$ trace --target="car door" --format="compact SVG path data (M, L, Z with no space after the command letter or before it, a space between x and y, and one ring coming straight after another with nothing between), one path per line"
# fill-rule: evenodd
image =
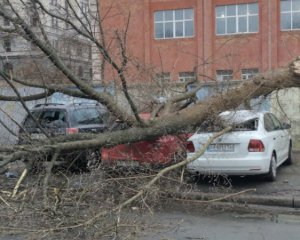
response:
M285 160L288 156L289 146L289 133L285 128L284 130L280 121L279 121L275 115L270 113L270 118L271 116L272 120L274 123L276 131L279 135L280 153L280 160L278 157L278 163L280 163Z

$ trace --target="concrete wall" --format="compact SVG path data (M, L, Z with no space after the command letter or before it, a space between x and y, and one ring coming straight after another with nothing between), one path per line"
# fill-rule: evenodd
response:
M284 122L291 123L292 126L291 131L293 139L293 149L296 150L300 150L300 94L300 89L296 88L289 88L291 89L287 89L281 90L277 92L273 92L273 93L270 98L271 107L270 111L274 113L280 120Z

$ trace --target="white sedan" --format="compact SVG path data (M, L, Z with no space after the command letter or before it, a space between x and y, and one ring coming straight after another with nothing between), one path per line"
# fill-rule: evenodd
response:
M239 111L228 111L219 115L222 122L233 126L233 130L216 139L208 147L203 155L187 165L187 171L193 174L207 174L246 175L265 174L269 181L275 181L278 167L284 162L288 164L292 163L291 153L292 149L292 142L289 130L290 124L282 124L272 113L266 112L258 112L245 110ZM211 123L205 122L201 128L188 140L188 158L194 156L196 151L200 149L215 132L222 129L215 122Z

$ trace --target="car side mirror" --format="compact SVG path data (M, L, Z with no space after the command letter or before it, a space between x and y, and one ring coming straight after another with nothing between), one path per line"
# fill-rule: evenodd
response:
M290 129L291 127L291 125L287 123L283 123L282 126L283 129Z

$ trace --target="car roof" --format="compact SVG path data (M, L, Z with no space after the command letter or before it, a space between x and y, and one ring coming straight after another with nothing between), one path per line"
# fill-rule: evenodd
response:
M252 119L259 118L264 114L266 113L266 112L250 110L238 110L236 111L227 111L223 112L219 115L222 119L231 123L241 123Z
M66 109L91 108L95 107L100 108L104 110L105 110L105 107L103 105L96 103L70 103L66 104L58 103L48 103L44 104L38 104L34 106L31 110L35 110L60 109Z

